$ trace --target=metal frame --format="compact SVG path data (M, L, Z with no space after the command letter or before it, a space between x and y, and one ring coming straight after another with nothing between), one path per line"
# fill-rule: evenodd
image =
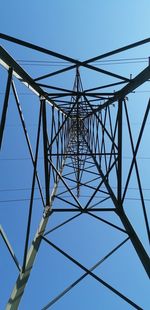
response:
M33 174L28 217L25 240L23 261L21 269L2 229L0 229L1 234L12 257L20 271L18 278L7 305L5 309L18 309L19 304L36 258L41 242L45 242L63 255L83 270L84 274L46 305L43 309L47 309L63 296L88 275L92 277L136 309L142 309L141 307L92 272L102 263L128 241L130 240L148 276L150 277L150 262L148 254L125 212L123 204L125 199L133 169L135 167L147 235L150 242L150 233L148 219L138 165L136 156L141 142L144 130L149 113L150 101L148 103L139 134L136 145L134 144L128 112L126 96L138 87L150 79L150 65L132 79L101 69L95 65L90 65L101 59L150 42L150 39L143 40L116 50L82 62L21 40L5 35L0 33L0 38L40 52L67 62L66 68L34 78L29 76L19 64L0 46L0 63L8 72L8 76L2 112L0 131L0 145L2 146L5 123L7 116L7 109L9 102L10 89L12 89L33 166ZM128 236L95 265L88 269L70 255L51 242L47 237L52 231L64 226L84 213ZM39 97L39 116L37 134L35 156L32 149L22 112L15 84L16 78ZM123 122L123 117L126 118L132 152L132 159L128 174L123 188L122 162L123 154L122 148L123 138L122 132ZM80 72L81 67L112 77L113 81L104 85L84 90ZM44 210L39 226L30 247L29 242L32 219L32 213L35 187L36 181L38 186ZM71 70L75 70L73 90L51 85L47 82L43 84L37 82L65 72ZM49 217L56 212L76 212L73 216L50 230L46 231ZM45 184L45 194L43 191L37 169L39 142L41 138L42 131ZM112 212L120 219L121 227L100 217L98 213L103 211ZM85 205L80 200L80 188L87 188L90 192L90 196ZM54 208L53 203L56 198L65 203L66 207ZM123 87L114 92L99 91L113 86ZM116 192L110 179L113 174L116 178ZM117 107L117 111L113 119L111 113L114 103ZM47 108L51 108L51 123L48 123ZM112 207L102 206L107 199L111 201ZM57 193L60 181L63 185L65 190ZM89 175L88 181L83 181L83 175ZM95 198L98 194L102 195L96 204ZM65 194L69 194L69 199L65 199ZM69 172L65 173L65 166ZM53 185L53 191L49 190Z

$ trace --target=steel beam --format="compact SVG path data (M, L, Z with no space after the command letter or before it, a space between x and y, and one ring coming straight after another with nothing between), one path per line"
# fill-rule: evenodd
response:
M1 225L0 226L0 235L2 236L3 240L4 241L9 252L13 260L19 271L21 271L21 268L18 260L15 254L9 241L6 235L6 234L3 229Z
M3 107L1 120L0 127L0 148L1 150L3 135L5 126L6 118L6 117L8 106L9 95L11 86L11 85L13 70L11 66L8 71L8 76L6 89L4 101Z
M48 103L58 109L63 113L66 114L61 108L62 107L58 107L56 103L49 98L48 96L25 71L26 70L22 69L16 61L0 46L0 63L5 69L9 70L10 66L13 70L13 75L18 79L28 88L38 96L41 97L45 98Z

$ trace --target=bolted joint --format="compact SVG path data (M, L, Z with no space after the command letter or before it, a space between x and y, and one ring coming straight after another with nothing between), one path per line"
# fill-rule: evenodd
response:
M49 216L51 212L51 207L52 206L48 205L46 206L45 206L43 214L44 219L45 218Z

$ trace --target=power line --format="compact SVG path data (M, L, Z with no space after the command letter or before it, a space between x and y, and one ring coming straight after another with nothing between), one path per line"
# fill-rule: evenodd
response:
M6 203L13 202L11 203L16 202L30 201L30 198L20 198L16 199L12 199L4 200L0 200L0 203ZM126 200L141 201L141 199L140 198L132 197L128 197L124 199ZM89 195L80 195L80 197L88 198L92 196ZM105 197L103 196L98 196L93 199L101 199ZM71 197L69 195L65 195L64 197L63 195L63 198L67 198ZM41 198L40 197L36 197L36 198L33 199L35 200L41 200ZM144 198L144 201L150 201L150 198Z
M113 59L113 60L111 59L95 61L94 63L97 65L113 65L130 64L145 63L149 61L149 57L137 57L135 58L131 58ZM63 61L37 60L32 60L18 59L17 61L21 64L19 65L32 66L41 66L48 67L46 66L57 67L65 67L70 66L70 63L66 62L68 61Z
M19 157L21 158L17 157L19 158L1 158L0 161L18 161L27 160L31 160L31 158L29 157ZM136 159L143 160L150 160L150 157L146 157L140 156L141 157L137 157ZM131 159L134 157L127 156L123 156L123 159ZM40 157L37 158L41 160L44 158L40 156Z

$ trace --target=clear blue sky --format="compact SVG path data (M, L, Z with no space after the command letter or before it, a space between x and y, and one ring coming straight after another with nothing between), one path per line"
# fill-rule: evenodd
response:
M149 37L149 20L150 4L149 0L104 0L75 0L42 0L21 0L6 0L1 2L0 21L0 32L25 40L77 59L84 60L142 39ZM42 244L35 266L20 306L19 310L39 310L68 285L81 275L82 271L59 254L53 249L44 244ZM67 226L64 230L59 230L51 235L52 240L62 248L67 251L89 268L115 246L125 238L113 230L108 228L91 218L82 217ZM4 146L0 160L0 164L3 176L0 181L0 200L28 198L31 191L4 192L5 189L29 188L31 184L31 164L24 159L29 156L25 144L21 143L23 136L13 99L11 99L12 104L9 108L9 113L6 131L7 141ZM126 244L121 250L102 266L97 269L95 273L133 300L145 310L149 310L149 285L148 280L131 245ZM130 306L94 280L88 276L75 288L51 308L55 310L97 309L116 310L131 310ZM28 204L21 202L0 204L0 222L5 230L19 260L22 261L22 251L19 243L24 243L24 236ZM1 276L0 303L0 310L4 309L17 275L16 268L11 260L2 240L0 238L0 272ZM138 114L134 104L134 98L131 98L130 113L132 117L133 131L135 138L138 132L139 125L143 115L149 93L139 94L135 99L138 105ZM24 112L33 146L35 145L34 134L36 118L31 119L31 114L37 113L36 100L30 96L21 96ZM136 205L131 201L133 205L126 205L128 214L133 221L143 243L147 248L147 242L144 235L142 217L135 209L138 216L134 219L134 208L138 208L138 201ZM1 40L1 44L17 59L34 59L34 54L27 50L16 47L12 44ZM34 218L32 235L36 228L41 215L41 206L38 200L34 207ZM147 161L139 162L144 188L150 188L149 180L145 175ZM148 126L143 144L140 150L140 156L150 157L150 153L147 149L147 139L149 139L149 128ZM130 57L149 57L149 46L137 51L131 51ZM124 70L129 76L131 72L129 64L121 68L111 66L110 70L123 74ZM57 218L52 218L50 227L64 219L57 215ZM1 74L0 81L3 87L6 76ZM88 85L93 85L93 81L83 76ZM19 162L3 159L15 158L22 158ZM135 72L145 67L145 62L137 70L135 65ZM150 192L146 191L145 198L150 199ZM100 82L93 75L94 85ZM131 182L131 187L137 186L133 178ZM133 191L130 196L135 197L137 193ZM125 157L129 155L124 147ZM1 93L0 104L4 101ZM125 167L129 166L126 158ZM20 92L26 91L20 87ZM33 67L30 72L34 75ZM145 86L146 92L150 88ZM64 81L58 81L63 85ZM36 55L36 59L41 56Z

